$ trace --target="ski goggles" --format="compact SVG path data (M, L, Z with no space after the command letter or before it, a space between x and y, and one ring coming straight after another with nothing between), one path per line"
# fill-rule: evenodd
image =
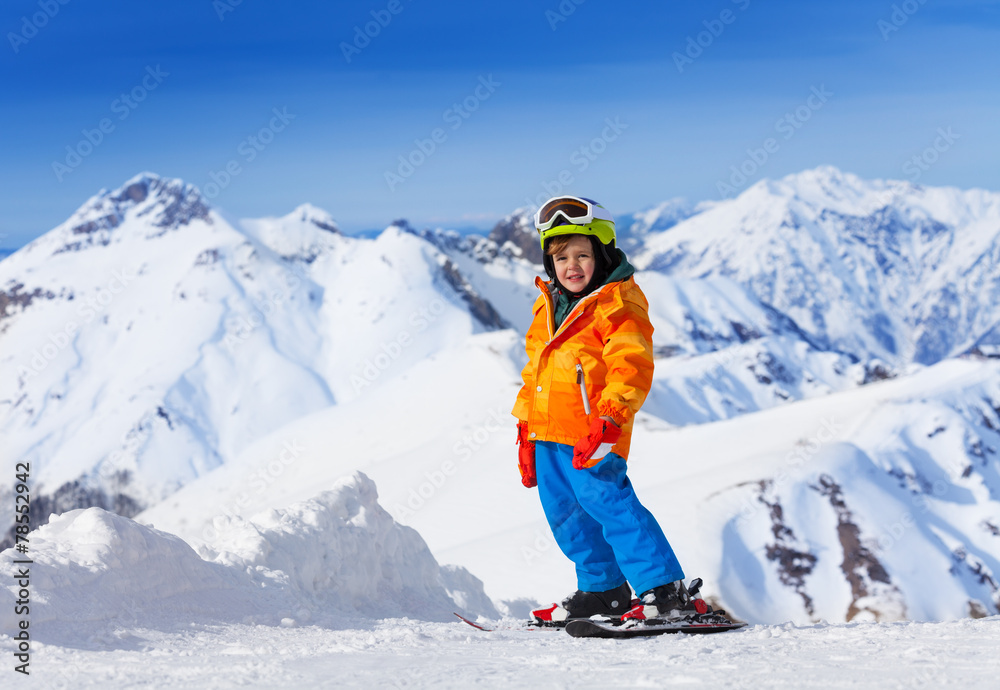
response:
M571 196L562 196L551 199L538 209L535 215L535 226L539 233L549 230L559 222L560 218L571 225L586 225L595 220L613 221L612 215L604 208L592 200Z

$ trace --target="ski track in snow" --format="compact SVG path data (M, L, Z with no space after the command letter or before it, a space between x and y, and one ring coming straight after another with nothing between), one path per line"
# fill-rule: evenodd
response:
M347 631L314 627L288 628L256 625L192 626L188 631L172 633L140 628L121 628L70 647L37 644L34 648L31 679L19 686L38 688L196 687L201 688L481 687L514 688L562 687L585 688L636 687L822 688L995 688L1000 665L1000 617L942 623L876 623L756 626L744 630L713 635L671 635L641 640L575 639L558 630L477 631L461 623L433 623L402 619L376 620ZM0 638L4 658L9 658L14 644L8 637Z

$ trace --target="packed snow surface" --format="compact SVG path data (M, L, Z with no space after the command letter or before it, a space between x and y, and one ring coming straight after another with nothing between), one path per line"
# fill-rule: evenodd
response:
M119 629L106 637L71 646L38 645L31 680L18 685L37 688L269 688L549 688L691 687L764 689L769 688L957 688L963 690L995 688L1000 666L1000 617L942 623L871 623L758 626L710 636L671 635L641 640L574 639L560 631L480 632L462 623L433 623L402 619L373 620L350 630L333 630L319 626L288 627L245 624L211 625L193 624L173 633L140 626ZM8 658L11 641L2 639L0 647Z
M939 623L762 624L713 636L675 635L628 641L575 639L556 629L524 629L511 619L498 620L476 579L466 572L439 568L415 531L399 526L376 504L374 484L360 473L309 500L232 525L221 525L215 549L202 548L201 556L179 538L96 508L66 513L32 534L32 657L26 687L55 689L149 687L254 688L427 687L665 687L673 685L746 688L992 687L1000 667L1000 617ZM486 604L477 620L495 629L479 631L447 615L459 599ZM13 586L3 588L3 630L12 630ZM0 634L0 653L13 659L15 640Z

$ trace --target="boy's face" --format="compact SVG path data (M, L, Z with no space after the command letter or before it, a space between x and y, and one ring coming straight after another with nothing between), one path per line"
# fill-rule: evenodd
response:
M595 258L590 240L584 236L574 236L562 250L552 256L557 279L565 288L574 293L582 291L592 278L595 270Z

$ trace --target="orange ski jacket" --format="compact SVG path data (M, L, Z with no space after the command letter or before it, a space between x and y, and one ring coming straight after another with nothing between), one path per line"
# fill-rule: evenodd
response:
M631 276L624 280L607 284L578 301L558 329L554 329L552 284L536 277L541 294L533 307L533 319L526 336L527 363L522 372L523 384L511 413L527 423L529 439L574 445L589 432L591 420L602 415L612 418L622 429L622 434L612 451L627 460L634 418L650 390L653 375L652 328L648 315L648 301Z

